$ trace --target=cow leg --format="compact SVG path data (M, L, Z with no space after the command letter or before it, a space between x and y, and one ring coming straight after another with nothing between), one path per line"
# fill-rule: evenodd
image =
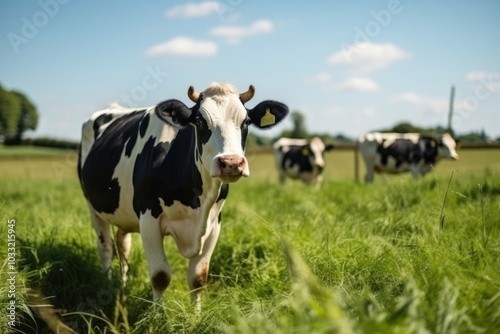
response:
M109 223L97 216L95 212L92 208L88 208L90 209L90 214L93 227L95 229L97 236L97 245L99 254L104 271L107 271L109 276L111 275L110 267L113 255L113 243L110 232L110 228Z
M323 176L324 175L321 174L317 175L317 176L315 180L315 188L319 189L321 186L323 180Z
M366 163L366 170L365 179L365 183L372 183L373 181L374 174L375 170L375 164L370 163Z
M363 155L363 159L365 164L366 170L364 179L365 181L365 183L369 183L373 182L373 178L375 170L375 158L373 157Z
M410 164L410 169L414 180L418 180L420 176L420 167L417 165L412 164L411 166Z
M132 241L130 233L126 232L119 228L116 233L116 240L121 269L122 271L122 279L123 283L127 283L127 274L129 266L128 265L128 259L130 254L131 246L131 241Z
M153 299L156 300L160 298L170 283L171 275L171 270L164 253L163 242L163 235L160 226L160 220L151 216L150 211L140 217L140 232L145 254L148 264L151 284L153 292Z
M192 303L194 304L198 311L201 309L201 293L208 281L209 266L212 255L220 233L220 221L216 221L214 224L210 235L205 242L201 254L189 260L189 263L187 277L190 290Z
M281 184L284 184L285 183L286 177L284 173L282 172L280 172L279 175L279 180Z

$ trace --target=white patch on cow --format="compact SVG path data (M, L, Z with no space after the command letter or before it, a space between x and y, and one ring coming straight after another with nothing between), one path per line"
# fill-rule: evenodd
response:
M456 143L454 139L452 138L450 134L446 133L441 137L442 144L438 148L438 159L441 158L449 158L454 160L458 160L459 156L456 151Z
M220 194L213 191L214 189L219 190L219 188L214 187L209 184L203 184L204 191L200 198L202 205L200 208L194 209L187 207L176 201L170 206L166 206L162 199L160 199L163 213L160 219L161 230L163 235L170 235L175 241L179 251L185 258L192 258L201 254L205 242L218 220L218 216L221 211L225 201L214 202ZM211 203L215 203L213 205L206 205Z
M318 166L324 168L325 164L323 157L323 153L325 149L325 146L323 142L320 138L316 137L315 137L310 140L310 147L313 153L314 157L313 165Z
M241 176L249 176L249 165L246 159L242 145L242 139L241 126L247 116L247 112L240 99L238 91L228 84L213 84L203 91L203 98L201 103L199 112L206 121L210 130L212 131L210 140L203 148L202 160L205 166L210 166L210 172L212 176L218 175L216 160L220 156L234 155L239 156L243 159L245 166Z

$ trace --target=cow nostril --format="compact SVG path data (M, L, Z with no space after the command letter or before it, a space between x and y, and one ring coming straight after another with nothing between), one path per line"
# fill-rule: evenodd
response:
M227 166L223 159L221 158L219 158L219 168L221 169L225 169Z

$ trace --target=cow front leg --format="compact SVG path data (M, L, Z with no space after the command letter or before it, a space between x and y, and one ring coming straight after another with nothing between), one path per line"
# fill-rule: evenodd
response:
M373 181L374 174L375 170L375 164L367 163L366 164L365 182L366 183L372 183Z
M132 242L131 234L122 230L123 229L118 229L116 233L116 240L119 257L120 261L120 265L122 274L122 282L125 284L127 281L127 274L129 267L128 263L128 259L130 254L131 246L131 240Z
M113 254L113 243L110 232L110 228L109 223L97 216L93 208L89 204L89 208L91 219L92 224L97 236L97 246L102 266L105 272L111 277L111 270L110 270Z
M150 280L153 292L153 299L158 300L169 285L171 277L171 270L164 253L163 242L163 235L160 226L160 220L152 216L148 210L146 213L140 217L140 232L144 250L149 269Z
M208 277L210 261L212 255L220 233L220 221L216 220L213 227L210 235L205 242L201 254L189 260L188 273L188 283L190 290L191 300L199 312L201 308L201 294L208 281Z

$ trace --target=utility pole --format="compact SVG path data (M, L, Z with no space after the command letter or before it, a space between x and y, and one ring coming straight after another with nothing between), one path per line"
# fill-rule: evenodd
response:
M453 112L454 98L455 92L455 88L452 84L451 89L450 100L448 117L447 132L450 133L453 137L452 122Z

